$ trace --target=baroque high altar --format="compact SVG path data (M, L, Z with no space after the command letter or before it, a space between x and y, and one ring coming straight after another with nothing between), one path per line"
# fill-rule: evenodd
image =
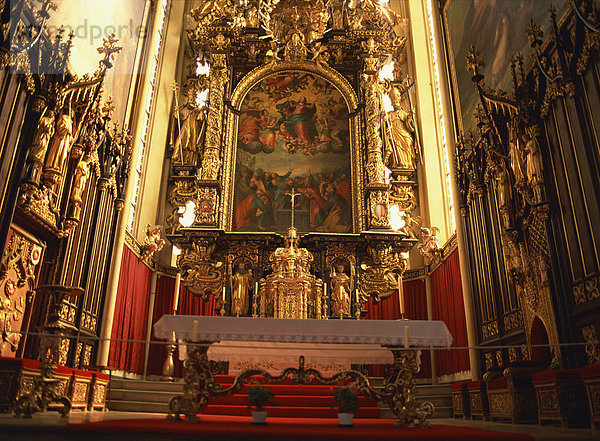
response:
M197 26L188 32L190 71L176 88L170 135L171 172L169 198L172 209L166 228L167 238L181 250L177 263L184 285L199 296L215 295L221 315L299 318L359 317L370 295L379 300L393 294L401 283L409 248L417 241L409 213L417 207L416 172L420 161L407 68L403 20L385 4L370 0L348 4L341 0L250 0L240 3L227 0L205 1L189 13ZM405 227L395 231L390 225L390 211L406 217Z

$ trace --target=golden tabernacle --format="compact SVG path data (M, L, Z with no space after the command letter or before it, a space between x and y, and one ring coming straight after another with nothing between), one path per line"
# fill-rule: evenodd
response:
M309 272L311 263L314 259L312 254L305 248L298 248L297 230L293 227L289 227L285 247L277 248L269 258L273 272L260 282L259 303L259 316L264 317L304 319L309 318L320 319L327 315L326 305L323 293L323 282Z

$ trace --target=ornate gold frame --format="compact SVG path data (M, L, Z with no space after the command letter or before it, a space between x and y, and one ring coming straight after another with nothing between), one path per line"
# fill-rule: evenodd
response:
M245 75L236 87L231 96L231 106L226 107L225 114L225 147L222 182L224 188L233 188L235 173L235 161L237 149L237 138L240 108L247 94L255 85L265 78L274 74L287 71L300 71L314 74L331 83L340 93L348 106L349 118L351 164L352 170L351 176L353 201L352 205L353 215L353 234L364 230L365 207L364 200L363 164L360 159L363 152L363 145L360 135L360 112L357 112L359 105L358 96L348 80L337 71L327 66L309 61L279 61L278 63L259 66ZM220 210L222 214L220 225L226 231L231 231L233 220L233 199L230 192L223 192L221 200Z

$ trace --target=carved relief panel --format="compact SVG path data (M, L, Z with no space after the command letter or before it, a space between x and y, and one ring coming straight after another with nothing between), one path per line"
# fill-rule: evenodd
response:
M0 356L13 357L17 356L22 337L18 332L27 330L27 319L28 307L33 299L36 275L44 250L42 244L12 229L8 243L4 251L0 265Z

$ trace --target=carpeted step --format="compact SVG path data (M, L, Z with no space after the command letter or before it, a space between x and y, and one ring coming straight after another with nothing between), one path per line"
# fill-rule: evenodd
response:
M264 410L267 410L269 416L276 417L302 418L336 418L338 410L327 407L298 407L278 406L269 406ZM251 410L244 406L209 404L202 414L217 415L250 416ZM359 412L355 414L355 418L379 418L379 408L367 407L369 408L361 408Z
M223 384L232 384L237 376L231 375L225 375L219 374L214 376L216 382ZM264 377L260 376L252 376L247 379L246 383L251 383L270 384L265 381ZM291 378L287 378L280 382L273 384L284 385L299 385L295 382L290 379ZM333 386L324 384L313 378L313 380L309 385L320 385L329 387ZM340 384L344 384L343 380L340 380ZM347 380L346 383L351 383L351 380Z
M292 395L276 395L273 401L277 403L277 406L308 407L324 407L329 408L336 404L332 396ZM247 395L243 394L235 394L230 396L224 397L211 398L209 402L211 404L228 405L247 405ZM359 405L361 408L366 407L377 407L377 403L374 401L364 397L359 397Z
M304 385L282 384L267 384L263 386L277 396L280 395L300 395L323 396L332 396L337 386L327 385ZM248 388L255 386L251 384L249 385L245 385L238 393L246 395ZM222 389L226 389L232 385L224 384Z

